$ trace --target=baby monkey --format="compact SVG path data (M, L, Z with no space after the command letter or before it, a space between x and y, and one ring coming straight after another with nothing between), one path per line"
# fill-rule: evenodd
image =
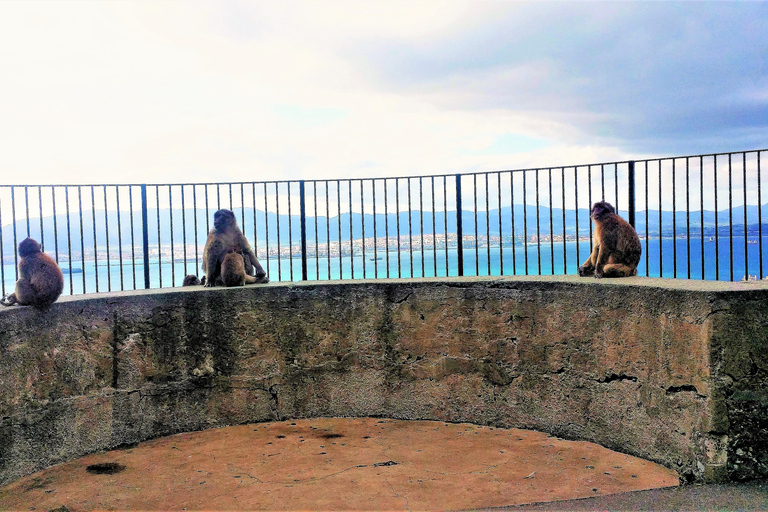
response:
M579 276L586 276L593 275L597 278L608 277L625 277L637 275L637 266L640 260L642 249L638 235L632 226L618 215L614 207L609 203L602 201L593 205L590 215L594 223L594 247L589 257L578 270Z

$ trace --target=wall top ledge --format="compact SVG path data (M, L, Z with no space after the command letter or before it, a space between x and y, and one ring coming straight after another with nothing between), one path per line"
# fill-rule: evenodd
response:
M104 292L61 297L56 303L74 303L82 301L104 300L108 302L132 297L155 296L167 294L190 293L252 293L260 289L268 289L274 291L281 289L312 289L320 287L346 287L399 285L403 286L428 285L459 287L472 287L480 285L501 288L518 288L544 289L564 286L569 287L615 287L646 288L673 291L712 293L734 293L757 292L759 296L768 296L768 280L744 282L714 281L663 278L634 277L615 279L596 279L592 277L583 278L575 275L535 275L533 276L488 276L388 279L367 279L335 281L277 282L233 288L206 288L199 286ZM0 311L0 315L27 307L2 307Z

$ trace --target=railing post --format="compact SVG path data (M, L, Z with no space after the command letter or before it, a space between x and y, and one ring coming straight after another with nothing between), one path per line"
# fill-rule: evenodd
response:
M628 212L629 222L632 227L636 227L635 220L636 213L635 190L635 161L628 161Z
M148 216L147 199L146 184L142 184L141 187L142 222L143 236L143 249L144 271L144 282L146 290L150 288L149 259L148 222Z
M305 180L300 180L300 206L301 252L302 281L308 281L307 262L307 251L306 228L306 215L305 192Z
M458 276L464 276L463 243L462 211L461 188L461 174L456 174L456 211L457 233L457 245L458 267Z

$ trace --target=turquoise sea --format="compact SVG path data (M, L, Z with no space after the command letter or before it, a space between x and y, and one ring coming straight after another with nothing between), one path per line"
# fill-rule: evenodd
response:
M746 275L765 277L768 272L768 236L763 236L762 270L759 239L751 236L746 241L747 260L745 260L745 241L743 236L720 237L717 241L697 238L671 238L643 240L644 252L637 272L642 276L718 280L739 280ZM363 254L338 257L307 257L308 280L322 280L458 276L458 249L428 249L423 250L378 252L369 249ZM502 275L575 274L579 265L589 256L590 242L547 242L501 248L496 246L463 249L465 276ZM92 261L73 261L73 267L83 272L65 273L65 294L79 294L144 288L144 261L123 260L123 265L116 259L108 265L100 260L97 268ZM190 273L202 275L199 263L193 260L160 263L156 258L150 264L150 288L181 286L184 276ZM259 258L267 270L271 281L302 281L301 257L276 259ZM2 294L13 291L16 274L13 262L2 267Z

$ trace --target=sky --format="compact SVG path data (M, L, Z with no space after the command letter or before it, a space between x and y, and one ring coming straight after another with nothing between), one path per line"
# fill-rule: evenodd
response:
M768 148L768 2L628 2L380 1L134 1L0 0L0 184L183 183L409 176L584 164L647 158Z

